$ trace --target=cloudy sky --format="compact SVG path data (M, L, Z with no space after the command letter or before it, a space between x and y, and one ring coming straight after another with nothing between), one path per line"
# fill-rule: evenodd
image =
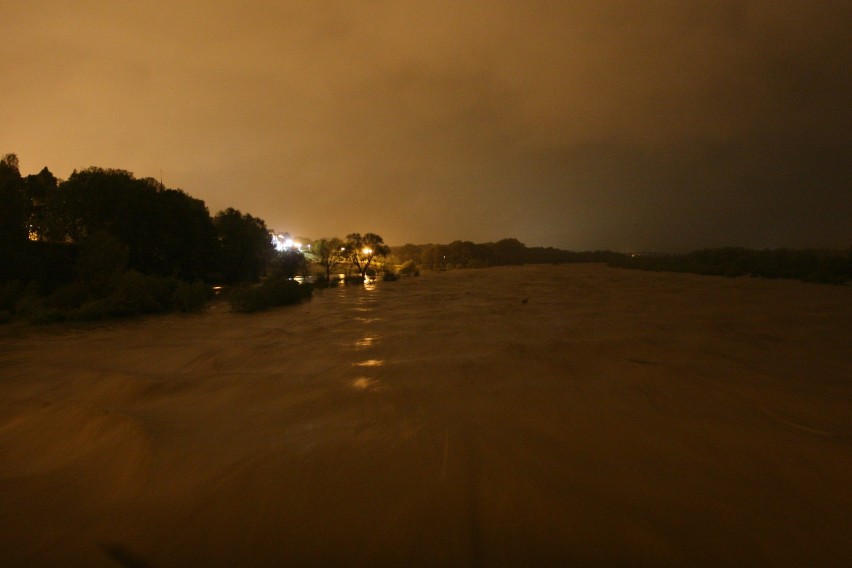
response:
M313 238L377 231L391 244L494 240L514 236L527 244L575 249L686 250L708 246L852 246L850 31L852 2L841 0L489 0L78 1L0 1L0 153L17 153L24 175L48 166L60 179L89 166L128 169L140 177L154 177L205 201L212 213L230 206L263 218L271 228Z

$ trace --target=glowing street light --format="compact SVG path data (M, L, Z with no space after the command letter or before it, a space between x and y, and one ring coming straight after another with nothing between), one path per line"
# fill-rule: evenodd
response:
M368 248L364 248L362 251L364 254L368 256L372 254L372 249Z

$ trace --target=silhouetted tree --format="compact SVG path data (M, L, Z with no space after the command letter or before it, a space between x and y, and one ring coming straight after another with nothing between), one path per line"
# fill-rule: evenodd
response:
M76 171L52 193L47 201L47 232L52 240L61 239L76 243L82 242L87 236L104 231L118 238L127 246L129 253L129 267L145 274L173 275L188 280L203 278L212 270L214 257L218 246L217 234L203 201L192 198L180 190L166 189L153 178L137 179L130 172L120 170L89 168L80 172Z
M355 233L346 236L345 251L349 259L358 270L362 278L366 278L367 272L374 258L389 255L390 249L384 242L381 236L371 233L367 233L363 235Z
M515 238L507 238L499 241L491 246L493 253L495 263L503 265L512 264L523 264L526 260L526 246Z
M7 243L12 242L19 243L27 240L27 202L24 183L18 168L18 160L16 154L8 154L0 160L0 239Z
M58 189L58 179L45 167L38 174L27 176L24 180L28 209L28 232L31 239L41 241L50 239L48 228L49 211L46 203Z
M19 267L24 254L27 238L27 203L23 180L20 175L17 156L13 154L7 154L0 161L0 281L19 277Z
M397 257L400 262L403 263L410 260L417 264L421 264L421 246L409 243L399 247L392 247L392 251Z
M264 274L274 249L266 226L263 220L231 208L218 212L213 222L218 234L220 246L217 267L224 281L230 283L245 281L256 281Z
M307 268L307 261L304 254L300 251L295 249L289 249L281 251L274 251L270 265L270 276L274 274L279 277L287 279L291 279L304 274Z
M212 219L203 201L196 199L177 189L161 189L156 192L156 207L151 218L149 236L159 246L158 255L151 257L152 271L167 275L175 275L188 281L206 278L214 270L218 244L218 235Z

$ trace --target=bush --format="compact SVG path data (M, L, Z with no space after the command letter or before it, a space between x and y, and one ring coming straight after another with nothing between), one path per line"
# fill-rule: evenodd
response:
M88 284L90 289L102 294L107 292L112 281L121 275L128 263L129 253L127 246L117 238L110 234L103 231L99 231L87 237L80 245L76 261L77 277Z
M14 280L0 285L0 310L12 313L15 311L15 307L22 298L24 294L24 285L18 280Z
M89 299L90 295L90 290L88 285L84 282L79 280L57 288L54 292L48 299L48 304L58 309L68 310L77 309Z
M387 271L383 271L382 276L382 280L385 281L397 281L399 278L395 272L388 270Z
M39 313L45 309L45 299L37 293L35 284L31 283L19 293L18 299L11 311L15 314L28 318L35 314Z
M197 312L202 311L206 305L209 295L209 288L202 282L198 281L190 283L179 281L172 295L170 304L173 309L186 313Z
M419 271L417 265L413 260L408 260L401 265L398 271L400 276L419 276Z
M294 280L290 280L279 274L268 277L258 286L241 286L231 291L228 298L233 312L248 313L265 310L273 307L298 303L312 296L313 287L309 284L300 284Z
M29 322L35 324L43 324L54 323L64 321L68 318L68 312L60 309L48 307L44 307L28 314L28 318Z
M312 288L310 284L300 284L293 280L288 279L283 276L271 276L263 281L260 287L265 295L270 306L276 306L287 305L301 302L305 298L310 296Z
M161 293L162 283L158 282L156 278L147 277L135 271L128 271L116 276L111 294L84 303L75 315L81 319L101 319L111 317L129 317L164 311L165 308L158 298Z
M265 310L270 307L265 295L260 288L247 285L242 285L231 290L228 296L228 300L231 306L232 312L244 313L248 313Z

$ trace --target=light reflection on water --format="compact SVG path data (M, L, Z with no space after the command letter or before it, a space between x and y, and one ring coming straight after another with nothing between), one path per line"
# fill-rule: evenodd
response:
M355 366L364 367L376 367L384 365L384 361L375 359L370 359L363 361L354 363Z
M366 349L372 347L377 338L378 337L372 336L365 336L364 338L355 342L355 347L362 349Z
M352 386L357 389L364 390L371 388L375 388L376 381L367 377L360 377L353 381Z

